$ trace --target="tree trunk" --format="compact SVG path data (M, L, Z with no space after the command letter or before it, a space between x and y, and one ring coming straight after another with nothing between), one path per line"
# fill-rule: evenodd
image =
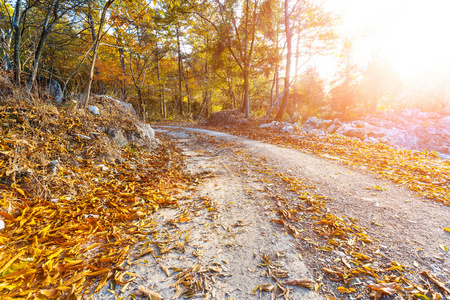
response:
M119 50L120 61L122 72L121 88L122 90L122 100L125 101L126 99L125 80L126 73L125 60L124 49L121 47L117 49Z
M56 20L56 16L54 21L49 24L49 21L51 13L55 14L55 9L60 1L53 0L50 4L44 21L42 25L42 30L38 45L35 54L32 69L32 73L28 83L28 90L31 91L35 81L37 74L40 60L42 53L43 48L46 39Z
M20 59L20 45L21 41L20 20L20 10L21 0L17 0L16 3L15 7L13 24L14 36L14 54L13 59L14 75L14 79L17 85L20 86L20 74L21 70Z
M182 72L184 81L185 82L186 92L188 100L188 104L187 111L189 115L191 112L191 99L188 80L187 74L184 73L186 72Z
M181 71L182 73L181 66L182 61L181 54L180 43L179 32L179 28L177 24L176 31L177 42L178 62L178 100L179 112L180 116L183 116L183 107L182 88L182 76Z
M45 40L49 33L47 29L45 28L44 27L35 53L32 69L32 73L28 83L28 89L31 90L35 81L37 75L39 63L41 56Z
M248 32L249 10L249 0L246 0L246 18L245 31L245 35L244 44L245 42L244 51L244 63L243 61L244 68L243 72L244 80L244 96L242 108L242 112L244 113L246 118L249 119L249 64L248 43Z
M10 55L9 50L10 52L11 33L12 29L0 29L1 37L1 54L3 58L3 62L4 64L2 68L4 71L8 71L12 69L13 67L11 62Z
M166 119L167 117L167 111L165 97L165 84L163 84L162 87L162 101L163 115L163 119Z
M245 65L244 68L244 91L243 100L242 111L245 115L246 118L249 119L249 75L248 66Z
M286 69L284 85L284 93L282 101L280 107L276 116L274 120L281 121L283 117L286 110L289 98L290 80L291 59L292 53L292 34L290 33L289 22L288 4L289 0L285 0L285 5L284 9L285 15L285 26L286 36L287 48L286 65Z
M93 53L92 59L90 67L88 82L86 86L83 98L84 98L84 107L85 109L88 105L88 101L90 94L94 74L95 64L98 53L100 42L103 27L106 17L106 13L108 9L115 0L108 0L102 10L98 32L96 36L96 38L94 42Z

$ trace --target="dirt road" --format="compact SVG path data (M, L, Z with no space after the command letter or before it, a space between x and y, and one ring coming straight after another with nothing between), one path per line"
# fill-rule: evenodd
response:
M194 299L324 299L328 297L349 299L361 297L366 298L371 291L367 286L394 280L394 274L398 279L394 289L400 292L427 293L415 285L409 292L401 287L407 282L421 282L419 272L428 271L444 282L450 279L449 253L446 247L450 247L450 234L442 229L450 226L450 207L440 205L417 196L411 191L368 173L362 167L348 167L335 162L297 151L221 133L199 129L162 126L155 126L156 136L163 134L170 137L184 153L187 171L197 181L194 187L180 192L178 209L162 209L155 213L155 227L150 233L158 242L153 243L160 250L130 263L129 272L136 279L123 289L123 293L113 294L105 290L93 298L100 299L127 297L139 287L148 294L154 291L165 299L176 299L195 294ZM352 276L340 276L336 270L345 274L355 270Z

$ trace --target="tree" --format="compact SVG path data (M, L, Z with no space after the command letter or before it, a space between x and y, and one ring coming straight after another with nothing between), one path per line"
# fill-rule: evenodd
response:
M89 73L89 77L86 86L83 98L84 102L84 107L87 107L91 89L94 73L95 64L101 40L107 31L103 34L103 27L106 20L106 15L107 11L112 4L116 0L107 0L105 4L103 5L97 33L92 47L93 48L92 53L93 51L92 58Z
M259 1L244 0L243 2L226 0L222 3L216 0L217 9L218 13L213 20L208 19L199 12L196 5L191 4L200 17L208 21L219 35L225 46L230 53L234 60L240 68L243 80L243 97L241 110L248 119L250 114L249 99L249 82L252 69L251 65L254 52L255 39L257 32L257 25L258 17L262 7Z
M34 56L33 64L31 74L28 84L28 88L31 89L34 83L36 78L41 57L45 43L49 34L52 30L55 25L63 16L81 6L85 3L85 0L75 1L50 0L46 2L42 3L42 7L37 7L41 9L39 10L45 11L45 17L41 26L41 32L37 46L35 51Z
M276 120L281 120L286 110L289 99L289 93L291 84L292 50L292 40L297 33L297 50L296 55L297 59L295 72L315 55L321 54L329 51L334 46L333 43L336 38L334 27L336 23L336 18L329 13L325 12L322 7L306 0L298 0L290 6L289 0L285 0L284 11L286 50L287 49L284 88L281 105L275 117ZM298 66L298 57L305 57L305 62ZM303 49L303 52L298 52Z
M372 112L376 111L380 99L385 96L392 94L399 90L402 84L400 79L393 69L391 64L387 61L374 55L364 71L360 89L361 89L362 98L367 112Z
M338 75L338 79L334 83L334 87L330 90L331 98L331 108L337 113L343 117L351 112L356 110L356 107L359 89L359 73L358 66L354 63L352 54L353 50L353 44L351 40L345 39L341 51Z
M20 86L20 74L21 70L20 57L20 43L21 39L20 22L20 14L21 0L16 0L16 3L14 12L14 16L12 26L14 34L14 55L13 59L14 77L16 84Z

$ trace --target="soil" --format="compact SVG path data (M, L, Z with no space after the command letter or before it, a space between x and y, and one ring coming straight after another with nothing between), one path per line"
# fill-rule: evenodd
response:
M442 292L420 276L420 272L427 271L444 283L450 281L450 255L446 247L450 247L450 234L442 229L450 226L450 207L416 196L412 191L370 173L360 166L345 166L338 162L302 152L227 134L203 129L171 126L153 126L157 134L171 138L184 155L186 171L193 179L193 185L186 189L180 189L178 196L179 207L159 209L153 216L156 226L150 233L158 250L128 263L127 270L132 281L125 286L110 286L92 297L96 299L116 299L144 293L157 293L162 299L181 299L189 295L196 299L357 299L368 299L371 291L367 286L382 280L376 276L361 276L351 283L337 282L323 270L343 268L351 260L345 246L333 247L316 226L324 216L332 216L340 223L352 224L348 228L370 238L374 242L361 243L358 251L372 254L364 268L380 268L386 265L393 265L407 271L397 274L398 278L407 278L420 293L426 294L419 285ZM301 205L311 194L316 204L310 210L296 211L296 222L290 216L291 208ZM288 284L295 279L311 282L308 288ZM345 293L337 288L343 286L356 289L351 293ZM403 299L400 293L389 297ZM351 244L352 240L347 238L346 243Z

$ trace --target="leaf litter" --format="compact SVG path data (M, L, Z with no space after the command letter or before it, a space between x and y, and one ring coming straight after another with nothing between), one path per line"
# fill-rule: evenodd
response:
M135 125L133 117L112 102L105 99L98 99L95 104L101 107L104 113L99 116L59 108L51 104L35 105L23 102L7 103L0 107L0 114L3 120L0 139L0 218L4 226L0 232L0 246L2 253L0 260L0 298L5 299L51 299L64 298L77 299L100 289L110 280L125 285L136 277L125 272L125 267L133 256L139 257L152 252L151 248L139 252L134 250L136 244L148 239L148 233L156 226L152 220L152 213L163 207L177 207L177 201L173 196L174 191L186 181L181 172L182 158L162 142L158 147L146 147L131 143L124 147L117 147L100 128L104 127L132 129ZM142 290L149 296L150 291Z

